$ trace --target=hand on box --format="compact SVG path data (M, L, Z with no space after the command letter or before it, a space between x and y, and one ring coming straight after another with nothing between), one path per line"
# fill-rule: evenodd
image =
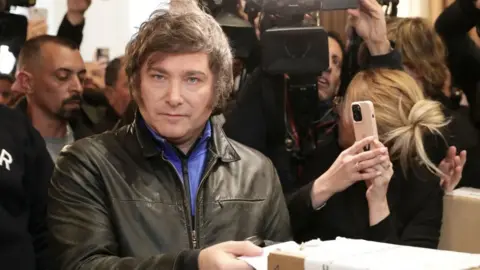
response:
M238 242L231 241L218 244L205 249L201 251L198 259L199 265L199 270L229 270L233 269L238 270L252 270L252 267L242 260L237 259L237 257L244 256L260 256L263 251L261 248L248 241Z

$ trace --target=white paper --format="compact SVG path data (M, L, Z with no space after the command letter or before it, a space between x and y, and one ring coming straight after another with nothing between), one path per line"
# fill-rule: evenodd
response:
M471 188L467 187L461 187L463 188L456 189L449 193L448 194L448 195L464 197L475 198L480 198L480 189Z

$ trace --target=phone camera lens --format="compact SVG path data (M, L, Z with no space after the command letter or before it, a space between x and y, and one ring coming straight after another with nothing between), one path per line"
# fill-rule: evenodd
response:
M358 122L362 121L363 118L362 117L361 107L357 104L356 104L352 105L352 107L353 117L354 121Z

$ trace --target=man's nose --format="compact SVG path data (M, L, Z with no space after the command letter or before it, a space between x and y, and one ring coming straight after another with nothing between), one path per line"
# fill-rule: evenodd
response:
M167 102L170 106L175 107L179 106L183 103L183 99L181 95L181 84L179 83L171 83L167 91L167 99L166 97Z
M77 76L73 76L73 77L70 84L70 91L79 93L79 94L83 93L83 84L81 79Z

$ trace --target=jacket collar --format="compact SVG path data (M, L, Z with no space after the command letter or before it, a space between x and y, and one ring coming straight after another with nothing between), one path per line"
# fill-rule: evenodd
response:
M230 143L228 138L225 134L215 117L211 117L211 136L209 149L215 158L220 158L224 162L231 162L238 161L240 158L238 154ZM141 114L137 111L134 122L131 125L129 129L134 132L142 152L145 157L152 157L161 154L156 144L154 139L146 126L143 122Z
M84 125L81 116L80 116L70 120L68 124L72 130L75 140L77 140L90 136L94 134L89 128ZM17 110L27 115L28 106L28 102L25 96L16 103L15 108ZM82 113L83 115L83 110Z

